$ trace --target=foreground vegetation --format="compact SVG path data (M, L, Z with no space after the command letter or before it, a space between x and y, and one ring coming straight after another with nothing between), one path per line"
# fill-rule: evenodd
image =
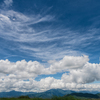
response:
M21 96L17 98L0 98L0 100L100 100L100 99L96 99L90 98L86 99L88 98L78 98L73 96L59 97L55 96L50 99L46 99L38 98L30 98L27 96Z

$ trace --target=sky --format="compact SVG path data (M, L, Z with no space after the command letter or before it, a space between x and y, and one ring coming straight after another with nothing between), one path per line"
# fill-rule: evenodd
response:
M0 0L0 92L9 91L16 90L14 91L33 92L42 92L51 89L61 89L79 91L100 91L100 46L99 47L100 41L100 0Z

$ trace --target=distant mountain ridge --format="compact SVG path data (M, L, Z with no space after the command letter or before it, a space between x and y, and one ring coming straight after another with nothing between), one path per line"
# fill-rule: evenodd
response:
M44 92L33 94L29 94L28 96L32 98L36 97L43 98L52 98L54 96L63 96L67 94L75 93L75 91L68 90L56 89L52 89Z
M74 94L79 95L80 95L80 92L83 96L84 98L85 93L90 94L90 96L91 96L95 96L96 95L98 97L100 97L100 96L99 92L95 91L95 92L90 91L92 92L88 91L82 91L78 92L69 90L55 89L51 89L49 90L48 90L44 92L36 93L38 92L21 92L17 91L3 92L0 93L0 98L4 97L8 98L13 97L25 96L29 96L31 98L35 98L33 97L40 98L52 98L54 96L64 96L69 94L74 95L72 94L76 95ZM99 94L96 94L94 93L98 93ZM93 93L95 94L93 95L93 94Z
M7 98L14 97L18 97L23 95L34 94L34 92L25 92L15 91L12 91L8 92L0 92L0 98L7 97Z

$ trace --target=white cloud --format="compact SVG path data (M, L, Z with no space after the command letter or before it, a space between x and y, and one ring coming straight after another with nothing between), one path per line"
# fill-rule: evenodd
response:
M4 4L8 7L12 5L13 1L14 0L4 0Z
M84 66L84 65L88 60L88 56L75 57L71 56L65 56L63 59L58 62L54 62L51 66L50 64L50 67L46 67L39 63L40 62L35 61L31 61L27 62L24 60L18 61L14 63L11 62L6 59L7 60L0 60L0 73L6 74L10 74L6 77L12 78L21 79L28 79L33 77L34 78L38 76L36 75L47 74L45 75L49 74L53 74L58 72L67 71L69 69L76 68L80 68ZM73 63L70 62L74 61L73 62Z
M62 75L62 80L66 82L67 83L73 83L71 82L76 83L82 83L80 84L90 83L94 81L99 81L100 79L100 72L99 74L100 70L100 64L96 64L86 63L83 67L82 69L72 70L71 69L69 74L66 73Z
M92 82L96 80L99 81L100 79L100 64L92 64L86 61L90 60L87 58L89 57L84 55L84 56L77 57L73 56L65 56L62 60L58 61L50 61L48 62L52 64L48 68L39 63L40 62L35 61L31 62L33 61L26 62L25 60L15 62L11 62L7 60L0 60L0 91L13 90L20 91L43 91L48 90L54 88L66 89L71 90L98 90L99 92L100 86L100 85L90 84L85 84ZM61 79L56 79L52 77L47 77L43 79L39 80L41 81L36 81L35 78L39 75L45 74L46 75L53 74L59 72L66 71L69 70L69 73L66 73L62 75ZM25 80L27 81L24 81Z
M86 90L89 91L100 91L100 84L87 84L67 83L59 79L56 79L52 77L48 77L40 80L41 81L35 81L34 79L30 78L29 81L27 81L19 80L19 81L15 79L6 78L6 76L4 80L1 80L0 78L0 91L10 91L12 90L28 92L28 91L32 92L30 91L35 92L40 92L45 91L51 89L55 89L53 88L58 89L58 88L61 89L69 90L80 91Z
M89 60L88 56L84 56L86 55L82 56L77 56L79 57L75 56L66 56L61 60L60 61L50 60L49 63L51 64L49 70L50 68L51 72L55 73L58 72L63 71L61 70L66 71L69 69L74 69L72 68L76 69L74 68L78 69L76 68L82 68Z
M60 79L56 79L52 77L48 77L44 79L42 79L37 83L39 83L39 87L41 91L43 91L55 88L56 89L60 88L61 89L69 90L80 91L86 90L89 91L100 91L100 84L87 84L73 83L74 82L68 83L66 82L61 79L60 81Z
M29 26L43 22L45 22L52 21L53 19L53 17L49 15L43 16L40 15L28 16L18 12L16 12L12 10L5 11L1 10L0 19L0 27L1 25L0 30L1 32L0 37L4 38L4 39L13 41L18 42L34 42L39 41L37 42L42 41L40 42L44 41L48 41L48 38L42 34L50 31L48 29L46 30L45 31L40 29L42 31L36 32L38 31L34 28L30 27ZM5 27L6 29L8 31L5 31ZM50 38L49 41L51 40Z
M69 47L67 46L62 47L63 45L67 45L65 43L73 45L75 45L73 41L80 40L82 39L77 39L77 36L70 36L71 33L73 33L73 31L71 31L68 29L55 28L49 23L51 22L55 22L56 20L54 16L55 15L43 15L39 13L37 14L34 13L33 15L27 14L27 15L13 10L5 9L6 10L0 9L1 14L0 15L0 29L1 35L0 33L0 38L3 38L4 40L11 41L17 45L15 47L15 45L11 48L5 47L8 48L10 50L17 50L22 53L24 54L24 53L33 57L34 55L34 57L46 60L55 59L60 59L65 55L79 55L83 54L78 51L73 50L75 49L70 49L70 45ZM10 5L14 1L6 0L4 1L7 6L7 4ZM67 36L63 35L60 35L61 33L65 33L69 34ZM62 41L62 40L64 41L58 44L60 44L59 48L57 45L60 40ZM44 23L47 22L47 25L44 24L44 26L40 24L43 23ZM34 44L38 44L36 45L34 47ZM45 43L46 45L47 43L46 47L45 49ZM71 37L70 41L69 38L69 37ZM80 41L77 43L81 43ZM76 41L75 43L77 44ZM32 46L30 45L33 44ZM39 27L36 27L37 26ZM56 41L58 42L55 42ZM29 45L26 45L27 44Z
M0 73L7 74L9 75L5 76L12 79L13 78L20 79L24 79L35 78L36 76L41 74L42 72L40 71L44 69L44 68L40 63L36 61L32 62L33 61L26 62L25 60L19 61L18 61L15 63L11 63L10 61L6 60L0 60Z
M79 47L77 46L80 45L80 44L86 47L87 43L84 44L85 41L89 39L91 39L92 35L84 35L80 36L79 33L71 31L72 30L61 28L63 27L56 27L56 28L50 23L52 22L56 23L57 21L54 15L47 15L49 14L44 15L39 13L37 14L27 14L21 13L17 11L6 9L0 9L1 14L0 15L0 33L1 31L0 37L9 42L9 41L15 43L16 45L17 46L13 45L12 48L5 47L12 51L13 50L18 50L18 52L24 53L30 56L42 59L43 60L61 59L64 55L74 55L74 56L78 55L82 55L83 53L80 52L73 48ZM14 2L11 0L5 0L4 3L9 6ZM44 23L43 25L40 23ZM65 35L66 34L68 35ZM74 49L71 49L72 48Z

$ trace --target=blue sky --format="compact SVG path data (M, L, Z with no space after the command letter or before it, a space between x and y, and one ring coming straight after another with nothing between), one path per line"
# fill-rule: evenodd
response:
M99 83L100 79L99 70L100 72L99 56L100 58L100 45L99 47L100 39L100 34L99 36L100 28L100 10L99 12L100 6L100 1L96 0L75 0L77 1L71 0L0 0L0 58L0 72L1 76L0 79L2 84L5 84L1 89L0 91L12 90L21 91L44 91L49 89L56 88L75 90L95 90L99 91L100 87ZM9 86L5 83L9 82ZM23 81L27 79L29 81ZM27 87L28 84L31 87Z

